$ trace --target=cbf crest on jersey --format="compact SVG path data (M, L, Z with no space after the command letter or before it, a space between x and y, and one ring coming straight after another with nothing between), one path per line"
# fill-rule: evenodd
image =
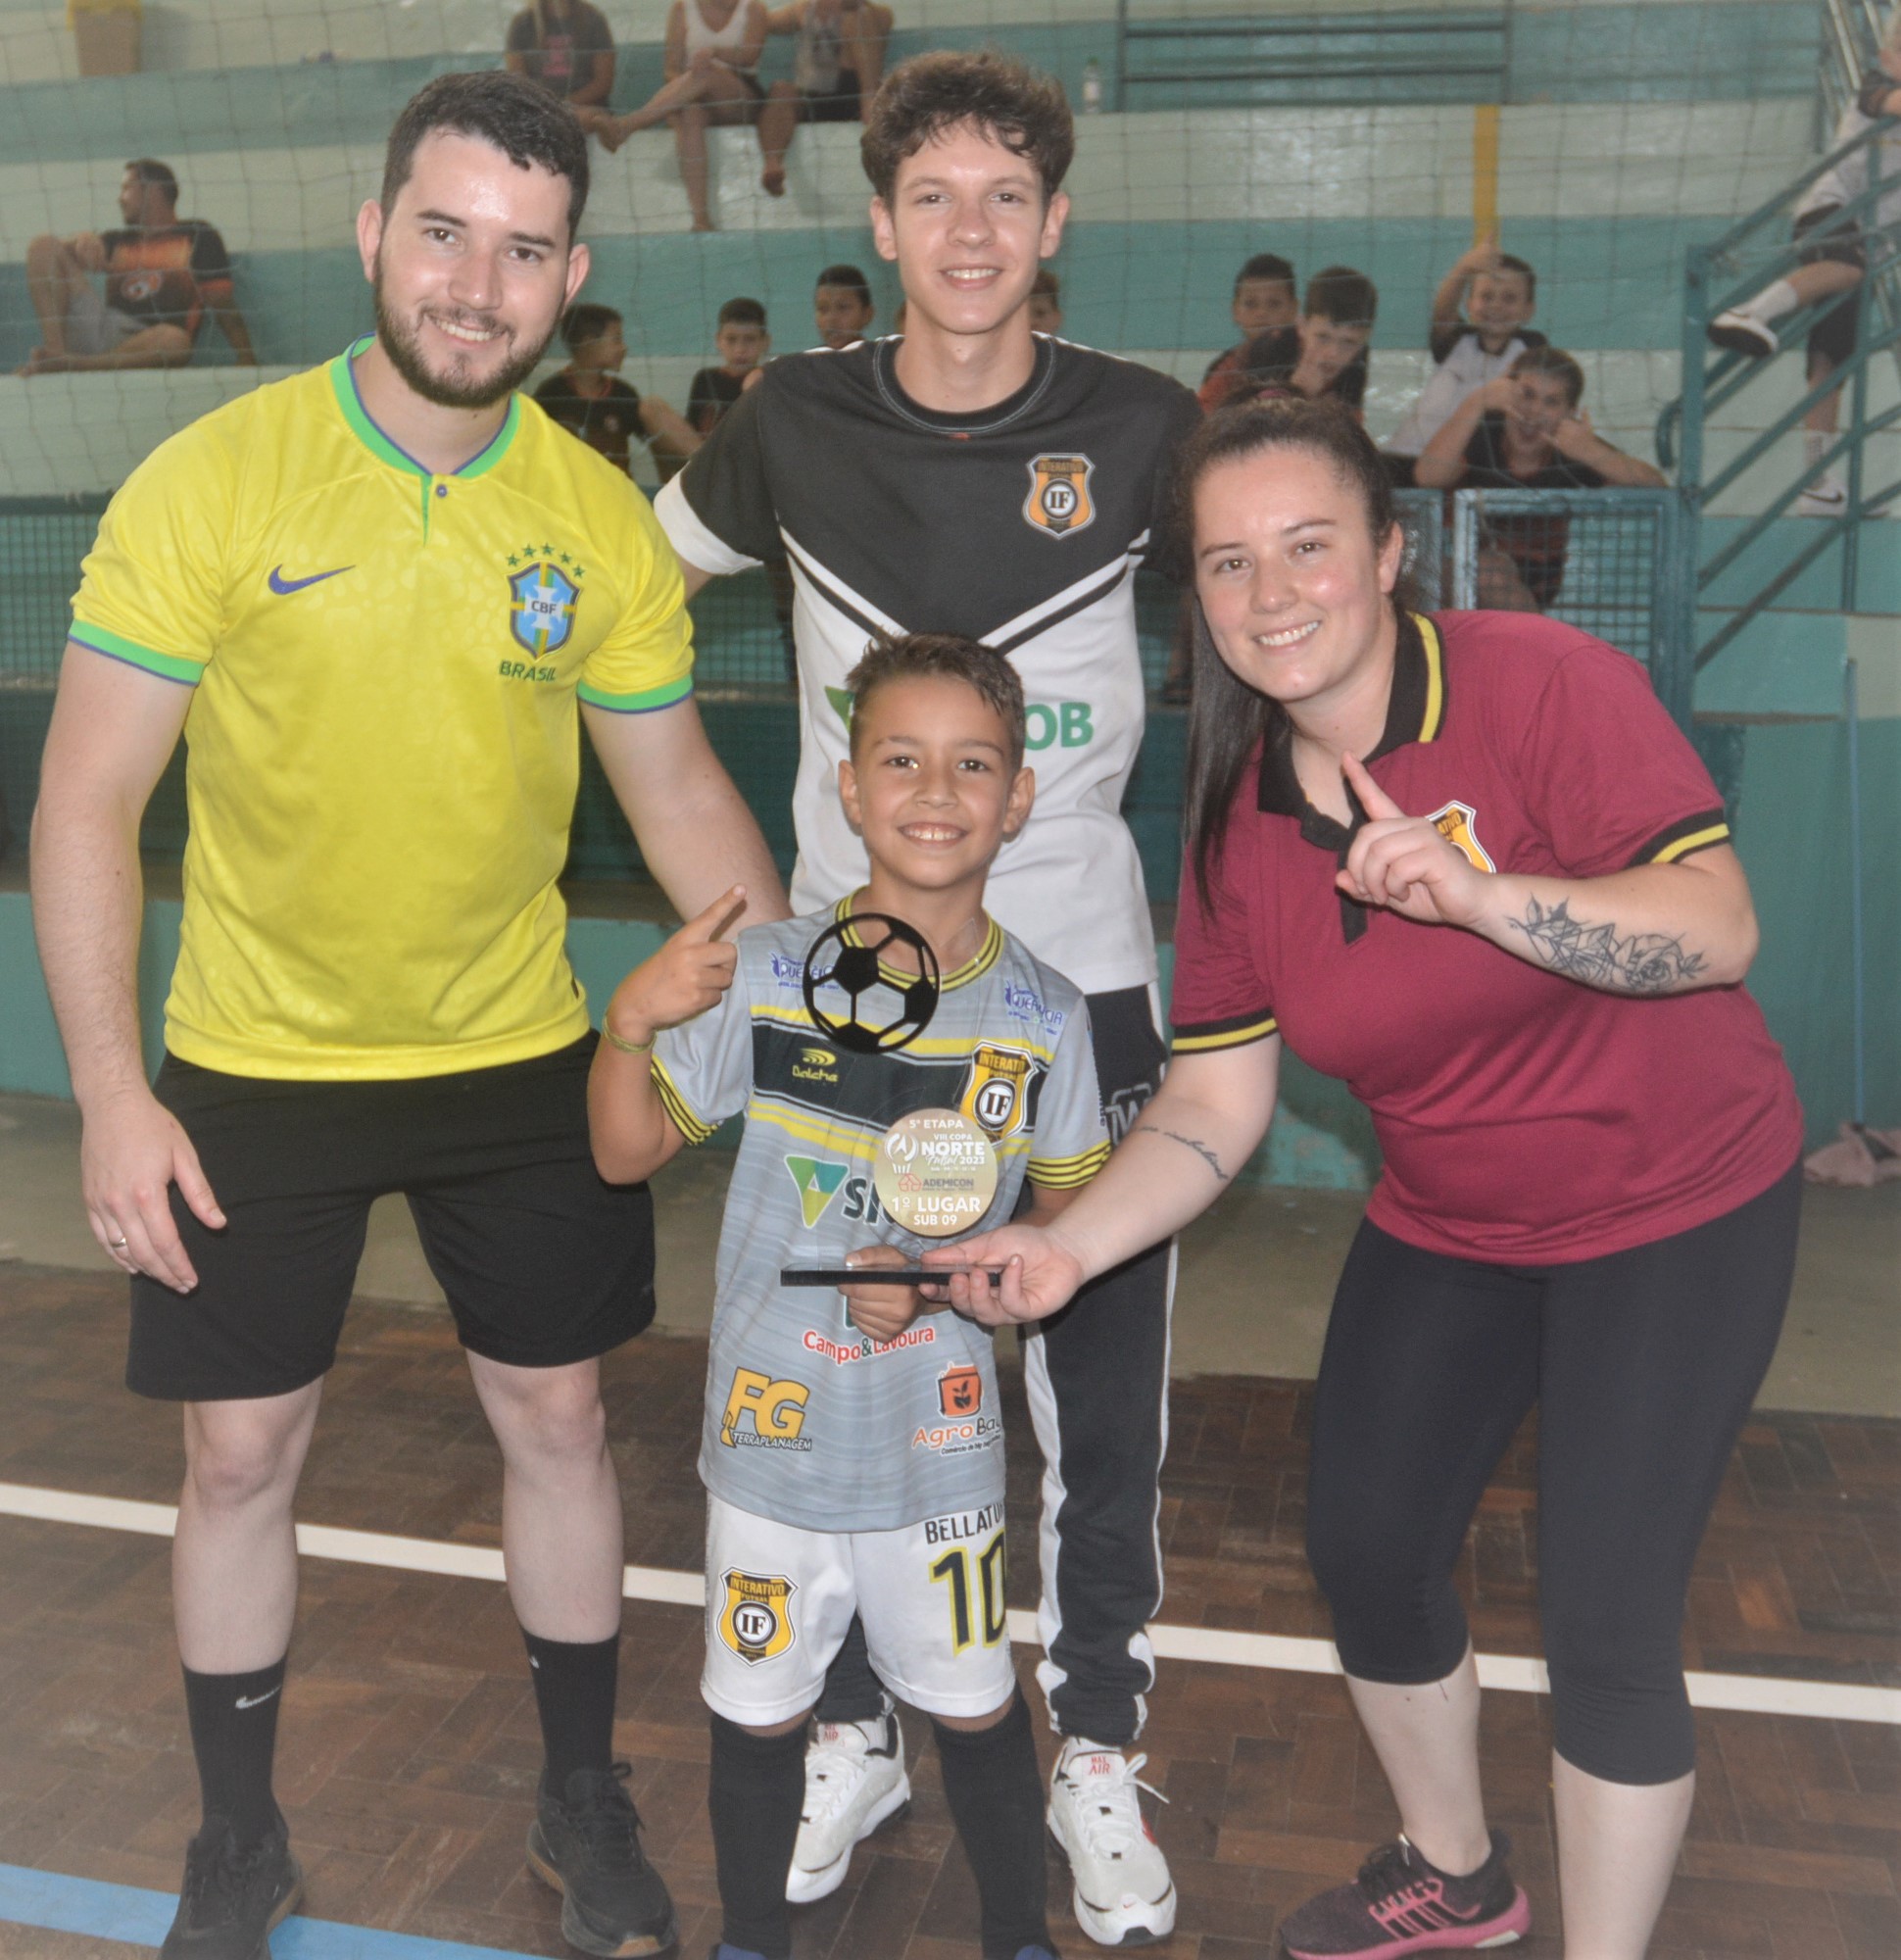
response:
M717 1628L720 1640L749 1665L763 1662L791 1649L797 1638L790 1602L798 1587L783 1575L756 1575L729 1568L720 1575L723 1593Z
M556 653L570 637L578 603L578 585L552 562L538 562L508 577L511 596L511 628L516 642L534 659L544 659Z
M1495 864L1478 839L1476 832L1477 809L1464 802L1452 800L1426 819L1479 870L1488 873L1495 872Z
M973 1049L969 1074L959 1105L960 1112L978 1124L994 1142L1020 1132L1027 1119L1029 1091L1039 1067L1029 1050L985 1043Z
M1079 455L1055 455L1045 453L1034 457L1027 466L1033 481L1022 514L1032 526L1058 537L1086 528L1097 515L1089 485L1095 466L1090 457Z

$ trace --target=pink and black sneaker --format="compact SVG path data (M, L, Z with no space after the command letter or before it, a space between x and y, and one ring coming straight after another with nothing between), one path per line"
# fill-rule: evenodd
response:
M1353 1883L1318 1895L1294 1911L1283 1924L1281 1936L1292 1960L1393 1960L1397 1956L1436 1950L1491 1948L1513 1943L1530 1928L1531 1914L1526 1894L1515 1885L1506 1863L1511 1845L1502 1832L1492 1831L1490 1856L1479 1870L1462 1878L1445 1874L1429 1864L1403 1837L1373 1851Z

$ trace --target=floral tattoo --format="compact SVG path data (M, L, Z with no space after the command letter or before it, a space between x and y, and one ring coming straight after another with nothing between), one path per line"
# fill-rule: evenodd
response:
M1702 955L1685 949L1680 938L1660 933L1619 935L1614 923L1595 925L1573 919L1566 900L1546 908L1535 897L1529 899L1525 916L1507 922L1527 937L1537 958L1552 971L1605 991L1649 995L1668 994L1701 975L1706 964Z

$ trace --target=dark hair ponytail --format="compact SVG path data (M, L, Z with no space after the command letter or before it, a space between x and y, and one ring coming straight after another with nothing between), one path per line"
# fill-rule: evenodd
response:
M1289 725L1284 708L1238 677L1220 657L1194 588L1194 499L1201 478L1217 465L1278 450L1299 450L1325 459L1359 495L1377 550L1396 521L1391 485L1378 452L1357 421L1335 401L1295 399L1257 400L1211 415L1187 439L1176 460L1171 510L1171 568L1186 586L1180 629L1191 653L1192 684L1186 759L1185 828L1187 866L1204 903L1236 796L1252 760L1266 743L1287 740ZM1396 588L1391 603L1401 615L1407 601Z

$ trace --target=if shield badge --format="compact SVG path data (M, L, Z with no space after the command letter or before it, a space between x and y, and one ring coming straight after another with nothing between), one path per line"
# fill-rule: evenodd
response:
M984 1043L974 1049L959 1107L996 1142L1020 1132L1027 1118L1030 1087L1041 1072L1028 1050Z
M720 1575L723 1593L717 1628L720 1640L743 1660L753 1665L775 1657L791 1648L797 1640L790 1602L798 1588L787 1577L755 1575L729 1568Z
M511 600L511 628L515 641L534 659L549 658L565 644L571 633L578 603L578 587L552 563L537 563L509 577Z
M1445 839L1461 852L1476 868L1487 873L1495 872L1496 866L1476 836L1476 808L1465 802L1454 800L1448 802L1427 818Z
M1033 526L1059 538L1087 527L1097 516L1090 486L1095 465L1087 456L1039 454L1027 465L1033 483L1022 510L1025 519Z

